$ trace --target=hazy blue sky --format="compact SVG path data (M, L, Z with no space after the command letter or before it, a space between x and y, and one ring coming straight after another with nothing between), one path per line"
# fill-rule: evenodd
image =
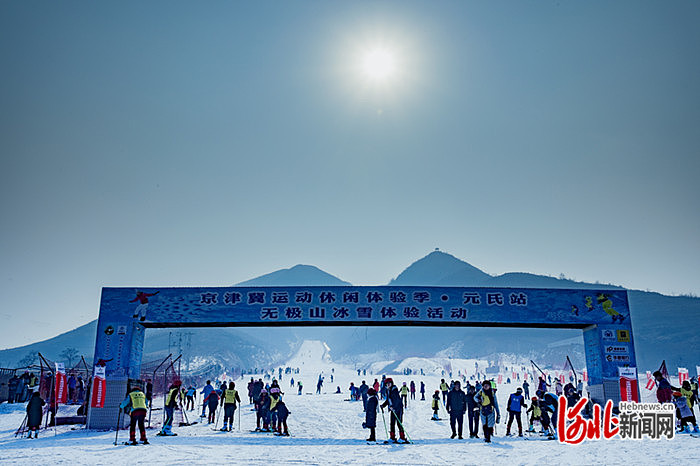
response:
M385 284L412 262L438 247L492 274L526 271L671 293L700 292L700 26L700 2L589 1L259 2L46 2L0 1L0 347L10 347L58 334L97 317L101 286L224 286L299 263L313 264L354 284ZM377 46L394 54L396 73L383 82L370 81L359 69L365 54Z

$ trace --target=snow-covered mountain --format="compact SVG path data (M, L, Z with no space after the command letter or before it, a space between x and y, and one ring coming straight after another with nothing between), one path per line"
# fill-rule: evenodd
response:
M348 327L310 328L191 329L176 331L165 329L150 329L147 334L145 360L157 358L182 349L192 369L192 359L197 356L196 367L203 368L208 364L224 367L253 367L282 361L298 350L303 340L320 340L328 342L337 358L360 361L414 357L430 357L449 348L453 357L472 358L505 353L528 355L544 363L559 364L567 353L576 364L583 359L581 333L577 330L490 328L434 328ZM629 294L639 365L644 368L656 367L664 358L671 368L677 365L691 367L697 362L691 349L700 346L700 299L691 297L672 297L650 292L631 290ZM602 288L616 286L586 283L527 273L516 272L493 276L447 253L434 251L412 264L391 281L390 285L534 287L543 288ZM88 359L92 357L96 325L94 321L72 331L48 340L17 348L0 351L0 364L11 366L31 352L40 351L51 359L57 358L66 347L74 347ZM313 266L297 265L241 282L238 286L296 286L300 285L341 286L351 284ZM182 333L188 334L189 344L182 347ZM550 347L551 342L570 340L564 345Z

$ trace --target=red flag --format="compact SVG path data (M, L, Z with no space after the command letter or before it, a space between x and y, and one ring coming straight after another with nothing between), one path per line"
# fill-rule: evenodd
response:
M689 380L689 373L687 369L685 368L680 368L679 366L678 370L678 374L679 382L680 385L685 380Z
M584 369L582 372L583 381L586 382L588 381L588 377L587 370Z
M55 363L56 368L55 375L55 389L54 398L57 404L60 403L67 403L67 380L64 365L63 363Z
M565 378L564 374L561 374L560 377L559 377L562 384L565 384Z
M619 374L620 392L620 401L630 401L639 402L637 379L636 368L628 367L618 367Z
M106 395L106 387L105 366L95 366L91 394L91 408L103 408Z
M498 384L501 384L503 379L503 378L502 374L499 374L498 377Z
M647 381L645 388L648 390L653 390L655 386L655 382L650 371L646 371Z
M669 374L666 365L665 361L664 359L659 369L659 372L661 372L662 376L668 380L669 378Z

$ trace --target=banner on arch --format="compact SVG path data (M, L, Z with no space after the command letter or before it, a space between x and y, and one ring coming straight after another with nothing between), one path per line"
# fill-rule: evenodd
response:
M619 374L620 392L620 401L630 401L639 402L637 376L636 368L632 367L618 367Z
M106 389L106 383L105 366L97 365L94 369L94 374L92 383L91 398L91 408L104 408Z
M55 389L54 398L57 404L60 403L67 403L67 380L64 363L55 363Z

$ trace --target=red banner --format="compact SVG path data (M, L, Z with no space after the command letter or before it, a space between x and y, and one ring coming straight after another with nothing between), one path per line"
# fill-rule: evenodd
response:
M60 403L67 403L67 379L63 363L55 363L56 368L55 375L55 389L54 398L57 404Z
M498 377L498 384L501 384L503 380L503 378L502 374L499 374Z
M565 375L563 374L561 374L559 378L560 378L560 382L563 384L567 383L565 381Z
M587 370L583 370L582 373L583 382L587 382L588 381L588 377Z
M620 394L620 401L630 401L639 402L636 368L624 367L618 368L619 372Z
M684 380L689 380L689 373L688 369L678 367L678 372L679 384L682 384Z
M91 392L91 408L103 408L105 401L106 386L105 367L103 366L95 366Z
M648 390L653 390L655 386L655 382L650 371L646 371L647 380L645 388Z

